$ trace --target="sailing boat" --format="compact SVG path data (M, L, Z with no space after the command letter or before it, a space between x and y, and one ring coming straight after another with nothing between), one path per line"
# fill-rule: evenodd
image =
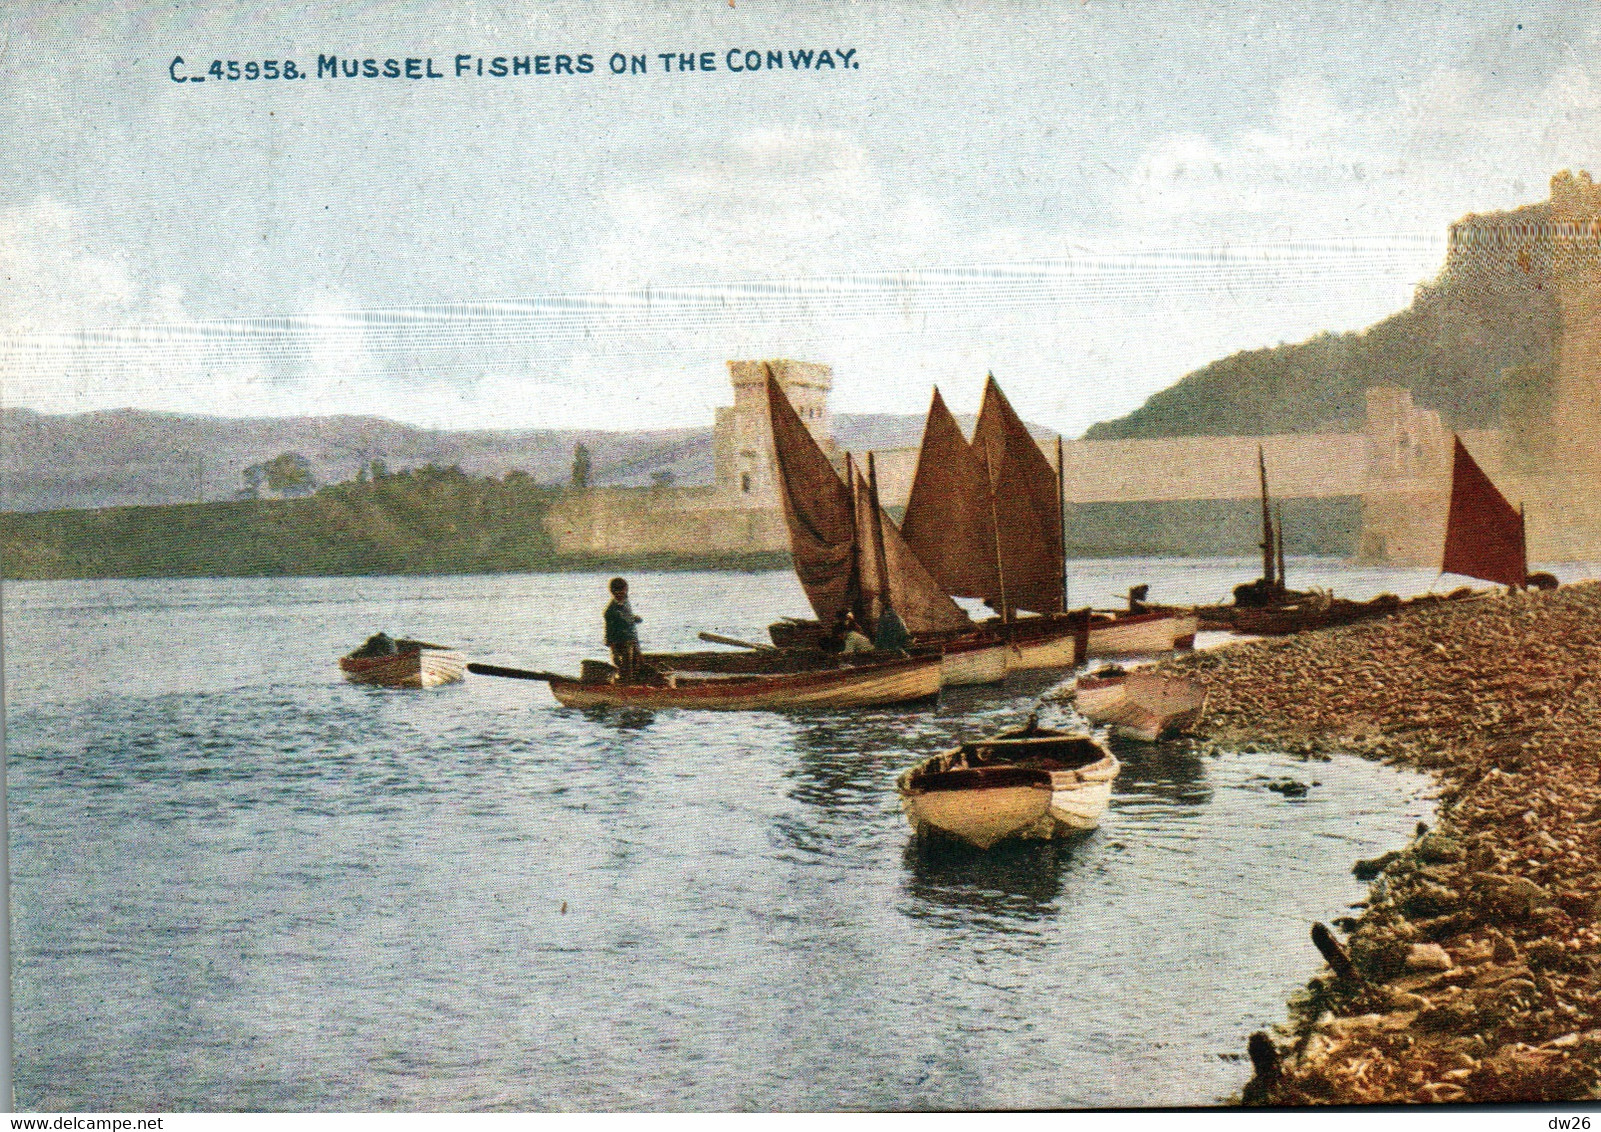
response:
M1187 613L1090 614L1086 611L1068 613L1065 566L1065 483L1062 446L1058 439L1056 468L1050 464L990 374L972 443L967 442L936 388L902 528L909 545L951 595L983 599L998 615L988 626L1010 643L1009 666L1014 670L1071 666L1083 655L1106 655L1162 652L1191 643L1197 622Z
M1452 484L1441 570L1519 588L1529 584L1524 518L1521 508L1513 508L1471 456L1458 436L1454 436ZM1232 626L1239 632L1279 635L1340 625L1392 615L1401 610L1449 599L1436 595L1423 595L1404 602L1393 595L1382 595L1369 601L1353 601L1322 594L1297 594L1282 588L1282 566L1278 586L1282 596L1275 602L1249 608L1239 601L1244 586L1236 588L1236 604L1232 611ZM1473 596L1464 589L1449 597Z
M880 505L875 462L869 453L866 475L859 474L849 455L842 480L769 371L767 388L774 443L775 465L797 576L818 619L814 622L784 620L768 627L774 643L782 648L817 647L826 628L847 611L876 638L892 617L921 644L940 647L942 680L946 684L988 682L1004 677L1004 664L984 664L978 656L986 648L973 639L975 625L926 568Z
M1515 510L1475 461L1458 436L1454 436L1452 484L1441 572L1458 574L1521 589L1528 583L1525 521L1521 506Z

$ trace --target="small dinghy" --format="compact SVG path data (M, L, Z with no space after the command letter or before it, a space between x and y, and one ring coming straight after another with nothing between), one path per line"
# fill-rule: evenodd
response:
M901 775L896 786L909 822L917 834L952 837L986 850L1004 839L1051 839L1095 828L1108 804L1120 763L1104 745L1089 735L1041 728L1033 715L1026 725L934 755Z
M364 645L340 660L340 667L348 681L360 684L399 688L427 689L463 680L466 669L466 658L462 653L439 645L408 639L393 640L383 633L378 633L368 639Z
M1201 684L1189 679L1144 669L1128 671L1118 667L1109 667L1078 679L1075 686L1075 700L1078 711L1093 723L1108 726L1114 735L1143 742L1154 742L1164 736L1184 730L1198 720L1205 708L1207 693Z

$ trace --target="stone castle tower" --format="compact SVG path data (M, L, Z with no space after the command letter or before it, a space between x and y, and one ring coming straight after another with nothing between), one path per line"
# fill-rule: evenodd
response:
M781 359L772 361L732 360L727 363L734 390L734 405L717 409L713 443L714 472L717 490L747 509L772 509L781 506L773 471L773 445L766 386L766 373L768 366L811 433L831 460L838 457L828 400L833 375L829 365Z
M1565 171L1551 179L1550 241L1562 328L1555 360L1554 386L1556 453L1559 463L1580 474L1601 472L1601 186L1594 185L1588 172L1580 171L1576 176Z

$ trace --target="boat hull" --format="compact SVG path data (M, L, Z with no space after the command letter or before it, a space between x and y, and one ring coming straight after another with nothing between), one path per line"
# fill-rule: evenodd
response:
M902 790L903 809L914 832L921 836L942 836L959 840L985 850L1005 840L1050 840L1096 829L1109 804L1113 785L1121 764L1111 754L1083 769L1050 772L1049 784L1011 785L915 793Z
M925 836L932 833L953 837L985 850L1002 840L1038 827L1049 814L1054 793L1048 785L1030 785L929 793L906 800L905 811L913 830Z
M562 705L581 708L611 706L652 709L681 708L730 711L859 708L928 700L938 697L941 661L937 655L876 664L796 673L699 676L681 671L669 674L664 685L589 683L573 680L550 680L551 692Z
M1145 613L1122 616L1113 621L1092 622L1089 629L1087 652L1089 656L1150 655L1192 647L1200 622L1193 614Z
M1195 723L1204 711L1207 693L1199 684L1183 678L1147 672L1136 672L1126 676L1105 678L1085 677L1078 681L1074 695L1078 711L1093 723L1106 726L1117 736L1142 742L1155 742L1164 736L1184 730Z
M953 838L985 850L1006 839L1054 839L1095 828L1107 807L1120 764L1104 744L1088 735L1037 729L1031 719L1029 727L969 743L927 759L900 775L896 788L909 824L917 835Z
M1082 627L1063 625L1054 632L1042 636L1021 638L1013 642L1007 653L1008 671L1023 672L1075 667L1082 658Z
M357 658L345 657L340 660L340 666L346 680L363 685L414 689L430 689L463 680L466 669L466 657L455 650L422 649L385 656Z
M1109 804L1113 785L1122 765L1109 753L1104 760L1077 770L1053 772L1051 804L1047 813L1054 823L1047 835L1054 837L1096 828Z
M991 684L1001 682L1009 669L1009 646L1000 641L971 645L957 645L947 646L942 656L941 667L941 679L944 686L965 686Z

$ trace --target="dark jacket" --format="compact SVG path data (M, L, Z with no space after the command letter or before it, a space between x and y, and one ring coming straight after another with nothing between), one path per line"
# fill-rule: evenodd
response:
M634 614L628 602L613 598L606 608L604 613L605 629L605 642L609 647L631 643L638 645L636 625L641 622L642 618Z

